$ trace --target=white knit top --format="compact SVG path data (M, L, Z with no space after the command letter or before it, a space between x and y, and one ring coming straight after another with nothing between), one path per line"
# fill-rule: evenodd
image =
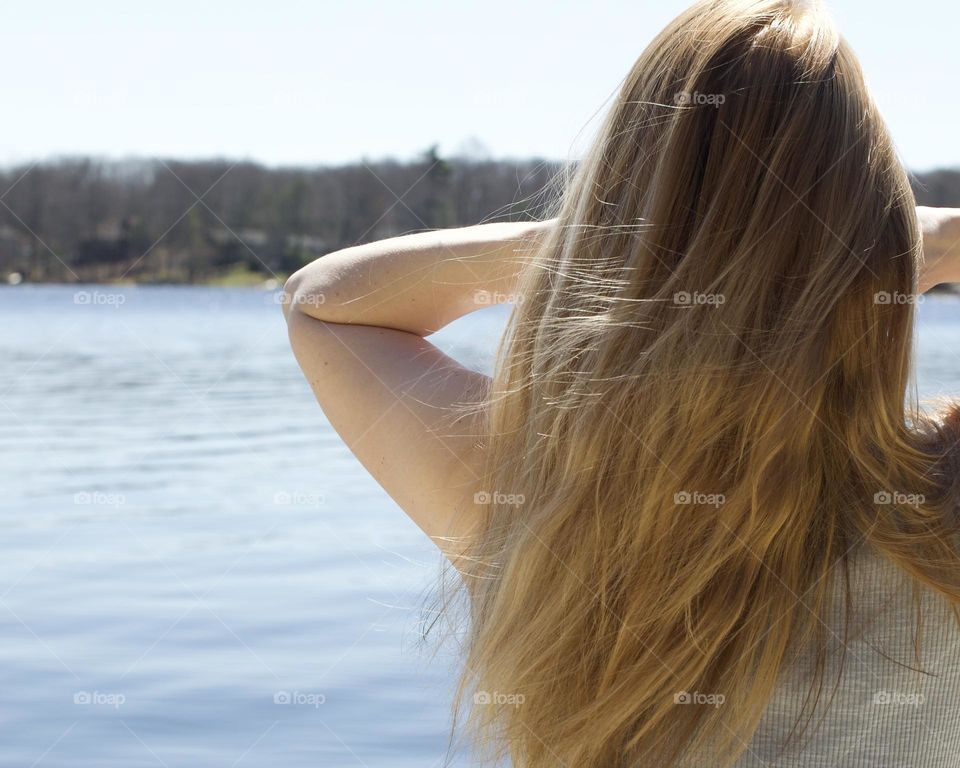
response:
M747 750L737 764L738 768L941 768L960 766L960 630L946 600L924 589L919 669L917 663L915 605L909 576L864 547L851 556L850 572L852 607L842 675L837 689L838 652L844 635L842 578L836 579L837 602L830 625L827 668L820 703L803 736L783 751L784 740L794 727L810 688L815 659L813 652L782 671L782 680ZM707 757L691 757L690 768L715 768L716 762Z

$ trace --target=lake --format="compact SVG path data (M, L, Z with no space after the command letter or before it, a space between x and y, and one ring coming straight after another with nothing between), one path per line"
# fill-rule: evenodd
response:
M449 653L432 660L418 647L419 607L441 564L438 552L363 470L327 424L291 354L275 293L252 289L28 285L0 288L0 424L0 548L0 766L255 767L343 766L440 768L446 753L451 677ZM917 362L921 395L960 394L960 300L939 296L922 303ZM487 370L508 309L496 306L462 319L431 338L446 351L477 370Z

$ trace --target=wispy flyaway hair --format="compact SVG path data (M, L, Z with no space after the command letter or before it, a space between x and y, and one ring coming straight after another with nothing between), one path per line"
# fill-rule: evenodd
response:
M854 54L819 4L770 0L703 0L679 16L646 49L629 72L590 149L571 171L556 209L558 224L525 272L485 405L484 523L462 572L472 611L458 702L485 758L511 758L516 768L616 768L675 765L699 744L717 750L716 766L729 765L744 750L797 643L824 648L823 625L835 579L843 579L849 551L867 545L954 604L960 604L955 497L959 411L922 413L912 392L911 360L921 239L910 185ZM676 695L686 690L723 694L723 707L676 706Z

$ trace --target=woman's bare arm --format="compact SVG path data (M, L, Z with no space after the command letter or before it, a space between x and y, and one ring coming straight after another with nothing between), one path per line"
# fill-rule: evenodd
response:
M482 396L489 378L461 365L423 337L460 316L493 301L509 300L522 269L550 222L531 224L492 224L404 236L334 252L303 268L288 280L284 307L292 349L329 422L368 471L407 514L455 564L481 511L474 501L478 487L477 424L451 418L456 404Z

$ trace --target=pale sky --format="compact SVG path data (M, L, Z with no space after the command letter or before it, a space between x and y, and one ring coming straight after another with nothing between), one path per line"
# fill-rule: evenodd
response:
M495 157L567 158L578 154L615 88L647 43L687 2L668 0L549 2L538 0L363 0L325 1L165 0L161 2L33 0L21 3L5 2L0 19L0 63L4 72L1 164L64 155L248 158L269 164L326 164L389 156L406 159L435 142L448 154L475 139ZM829 6L859 55L906 164L913 170L960 166L957 31L960 27L960 4L938 0L834 0Z

